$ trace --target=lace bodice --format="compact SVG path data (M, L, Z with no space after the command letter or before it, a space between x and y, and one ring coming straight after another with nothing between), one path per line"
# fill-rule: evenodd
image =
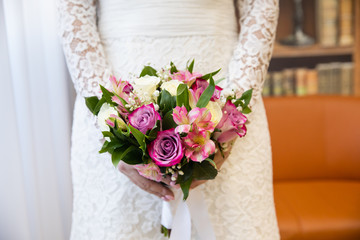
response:
M70 72L75 86L76 92L82 96L99 95L99 84L106 85L109 76L112 72L107 60L97 26L96 9L96 1L90 0L59 0L59 9L61 22L60 26L64 49ZM229 64L227 85L242 91L251 88L255 89L253 103L259 98L272 52L278 15L278 0L240 0L235 2L238 9L240 30L238 42ZM190 26L192 30L183 28L175 32L171 32L172 35L184 35L183 33L195 35L200 34L212 33L217 29L230 29L229 31L236 29L234 23L229 24L228 19L232 20L235 13L233 8L229 13L229 0L217 1L194 1L189 0L182 2L180 11L187 11L193 13L195 8L200 14L207 11L200 10L201 4L193 4L197 2L202 2L205 7L213 4L225 10L216 15L215 20L227 19L220 22L231 27L224 28L221 23L216 27L206 27L208 23L201 18ZM140 4L141 1L123 1L130 10ZM160 1L144 1L144 4L159 7ZM125 29L123 34L134 34L131 30L131 24ZM121 22L120 27L124 27L124 21L128 16L119 15ZM173 9L173 4L180 1L170 1L168 9ZM179 22L179 18L173 17L174 24ZM99 23L107 23L105 16ZM149 35L139 30L138 35ZM159 23L159 17L153 23ZM123 32L120 28L116 33ZM210 22L214 26L216 21ZM198 28L198 33L193 31ZM231 16L223 16L228 13ZM141 19L137 22L143 23ZM186 24L185 20L180 22ZM172 19L168 18L166 22Z

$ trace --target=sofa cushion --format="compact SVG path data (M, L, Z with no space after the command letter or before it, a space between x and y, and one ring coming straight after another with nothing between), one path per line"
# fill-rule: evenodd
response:
M281 236L282 240L315 239L337 240L341 239L352 240L360 240L360 181L279 181L274 183L274 192L276 209Z
M297 180L302 179L306 180L323 179L356 179L360 180L360 97L324 96L310 96L304 97L268 98L264 99L266 109L269 123L273 154L274 176L274 180Z

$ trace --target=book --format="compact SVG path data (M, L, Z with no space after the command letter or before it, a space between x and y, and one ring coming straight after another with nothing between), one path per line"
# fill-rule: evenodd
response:
M283 94L283 86L282 82L283 78L282 76L282 72L273 72L272 75L272 82L273 86L272 90L273 96L282 96Z
M293 69L284 69L282 72L283 78L282 82L283 86L283 94L287 96L290 96L295 94L296 90L295 82L294 71Z
M296 95L301 96L303 96L307 94L307 69L303 68L299 68L295 70L295 74L296 88Z
M317 22L316 26L317 32L317 39L320 45L327 47L337 46L338 30L337 26L338 16L338 0L317 0L316 5L316 16Z
M314 95L318 94L318 74L316 70L317 69L311 69L307 71L307 77L306 75L307 81L307 86L306 84L307 90L307 94L310 95Z
M341 66L341 74L340 72L341 80L341 92L340 90L341 95L352 95L354 92L354 80L353 78L354 64L351 62L347 63L342 63Z
M352 45L354 41L353 30L353 0L341 0L339 3L339 10L340 8L339 15L339 45L342 46L348 46Z

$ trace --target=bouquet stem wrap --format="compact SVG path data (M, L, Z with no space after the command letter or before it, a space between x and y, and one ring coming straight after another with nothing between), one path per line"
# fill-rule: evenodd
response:
M191 240L191 223L193 223L196 230L201 240L216 240L214 232L208 213L208 211L203 194L200 187L199 187L192 190L189 196L186 201L183 201L183 194L181 189L172 189L174 193L175 200L169 202L163 201L162 212L161 224L166 228L171 229L171 233L170 240Z

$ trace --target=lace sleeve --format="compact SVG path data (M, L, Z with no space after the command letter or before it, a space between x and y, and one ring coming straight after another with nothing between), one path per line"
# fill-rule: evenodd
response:
M253 87L253 96L251 104L252 106L260 98L263 84L267 71L271 57L274 43L278 17L278 0L237 0L237 8L239 15L239 19L240 30L238 43L235 49L229 65L229 77L228 86L239 91L240 93Z
M62 39L64 51L68 67L77 93L84 97L94 95L101 96L99 84L106 85L108 79L111 71L106 60L104 51L97 28L96 17L96 0L58 0L58 7L60 19L60 34Z

